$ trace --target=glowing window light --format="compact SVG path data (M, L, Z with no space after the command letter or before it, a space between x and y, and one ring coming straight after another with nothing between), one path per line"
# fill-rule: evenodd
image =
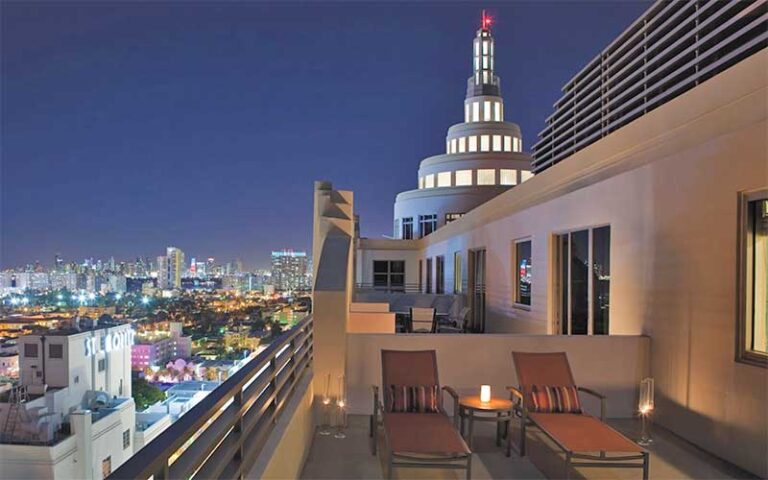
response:
M496 152L501 152L502 150L502 136L500 135L493 135L493 151Z
M466 137L462 137L459 139L458 148L459 146L458 151L460 153L465 153L466 151Z
M490 135L482 135L481 138L481 143L480 150L483 152L489 152L490 150Z
M502 121L501 112L501 102L494 102L494 121L498 122Z
M477 185L495 185L495 169L478 169L477 174Z
M517 174L516 170L512 169L500 169L500 185L517 185Z
M504 136L504 151L507 152L512 152L512 137L510 136Z
M471 119L470 112L470 104L465 104L465 123L471 122L470 121L470 117Z
M527 170L521 170L521 182L524 182L528 180L534 176L533 173Z
M484 121L490 121L491 119L492 111L491 106L491 102L489 101L484 101L483 110L483 117Z
M437 175L437 186L440 187L450 187L451 185L451 172L439 172Z
M473 102L472 107L472 122L476 122L480 121L480 102Z
M469 143L468 148L469 152L477 152L477 136L470 136L469 139Z
M455 182L456 186L472 186L472 170L459 170L455 172L455 178L456 176Z
M457 139L455 138L451 140L451 152L449 153L456 153L457 151Z
M425 176L425 188L434 188L434 174L430 174Z

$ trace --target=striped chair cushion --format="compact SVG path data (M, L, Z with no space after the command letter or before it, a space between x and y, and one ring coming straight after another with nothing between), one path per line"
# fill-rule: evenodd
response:
M577 387L573 386L545 386L533 385L531 388L531 404L529 410L533 412L544 413L582 413L578 393Z
M397 413L439 413L439 389L437 385L404 386L405 385L390 385L386 408L388 412Z

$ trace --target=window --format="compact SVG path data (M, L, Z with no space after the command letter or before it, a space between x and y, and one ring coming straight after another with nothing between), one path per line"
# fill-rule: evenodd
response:
M122 436L123 444L123 448L126 449L130 446L131 442L130 441L130 437L131 431L132 430L128 429L123 432Z
M446 139L446 154L449 154L450 152L450 140Z
M59 344L49 344L49 358L53 358L58 359L63 358L63 345Z
M468 104L465 104L465 122L470 122L470 104L466 103Z
M425 176L425 188L434 188L434 174L430 174Z
M516 137L512 139L513 143L513 150L514 152L518 152L522 149L519 148L519 141Z
M459 153L465 153L466 151L466 137L461 137L459 140L459 150L458 148Z
M459 170L455 172L455 186L467 186L472 185L472 170Z
M501 102L494 102L494 121L500 122L502 121L501 108Z
M765 367L768 366L768 190L740 195L739 294L739 324L737 354L737 361Z
M458 294L462 293L462 260L460 252L454 252L454 275L453 288L454 294Z
M521 175L521 182L524 182L528 180L534 176L530 171L526 170L522 170L520 171Z
M517 185L517 174L516 170L512 169L500 169L500 179L499 183L502 185Z
M437 216L438 215L434 214L429 215L419 215L419 225L420 237L423 237L433 232L437 227Z
M404 291L405 281L405 261L401 260L373 260L373 283L374 289L380 289L388 291Z
M486 152L490 151L490 135L482 135L481 138L481 150L482 152Z
M451 146L450 153L456 153L457 149L457 139L452 139L450 143Z
M489 101L484 101L483 108L483 117L484 121L489 121L491 120L492 112L491 102Z
M469 152L477 152L477 136L470 136L469 139Z
M111 456L109 456L102 460L102 478L104 478L108 477L111 473Z
M495 170L491 169L477 169L477 185L495 185Z
M610 226L596 228L570 232L557 236L557 281L556 285L559 294L558 309L558 331L564 335L609 334L610 248Z
M439 172L437 175L437 186L440 187L450 187L451 185L451 172Z
M473 102L472 105L472 120L473 122L477 122L480 120L480 116L479 112L480 108L480 102Z
M76 375L73 380L74 385L79 383L79 375Z
M413 217L406 217L402 219L402 232L401 239L413 239Z
M426 266L425 277L426 281L425 286L425 293L432 293L432 259L427 257L426 262Z
M36 344L25 343L24 346L24 356L27 358L36 358L38 355L38 345Z
M502 150L502 136L500 135L493 135L493 151L496 152L501 152Z
M444 277L444 271L445 261L444 256L436 256L435 259L435 281L436 279L435 288L435 294L445 294Z
M424 187L424 177L419 177L419 183L418 187L419 189L423 189Z
M461 213L447 213L445 216L445 223L447 224L452 222L460 218L465 214Z
M512 152L512 137L510 136L504 136L504 151L507 152Z
M531 302L532 269L531 258L532 242L530 240L521 240L514 243L515 266L514 279L515 290L514 297L514 302L519 305L530 306Z
M489 43L488 41L484 41L482 42L483 46L483 55L488 55L488 47Z
M98 371L101 372L105 370L106 368L106 359L99 359L98 362Z

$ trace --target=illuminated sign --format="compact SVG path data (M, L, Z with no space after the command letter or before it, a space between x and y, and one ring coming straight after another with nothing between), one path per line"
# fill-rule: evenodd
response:
M98 337L89 337L84 340L85 356L88 357L101 353L107 353L124 349L133 345L135 333L132 329L123 331L108 333L106 335Z

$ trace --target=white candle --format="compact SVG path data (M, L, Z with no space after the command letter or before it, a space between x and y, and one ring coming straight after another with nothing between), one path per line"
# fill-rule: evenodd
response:
M480 395L480 399L482 403L486 403L490 401L491 399L491 387L488 385L482 385L481 388Z

